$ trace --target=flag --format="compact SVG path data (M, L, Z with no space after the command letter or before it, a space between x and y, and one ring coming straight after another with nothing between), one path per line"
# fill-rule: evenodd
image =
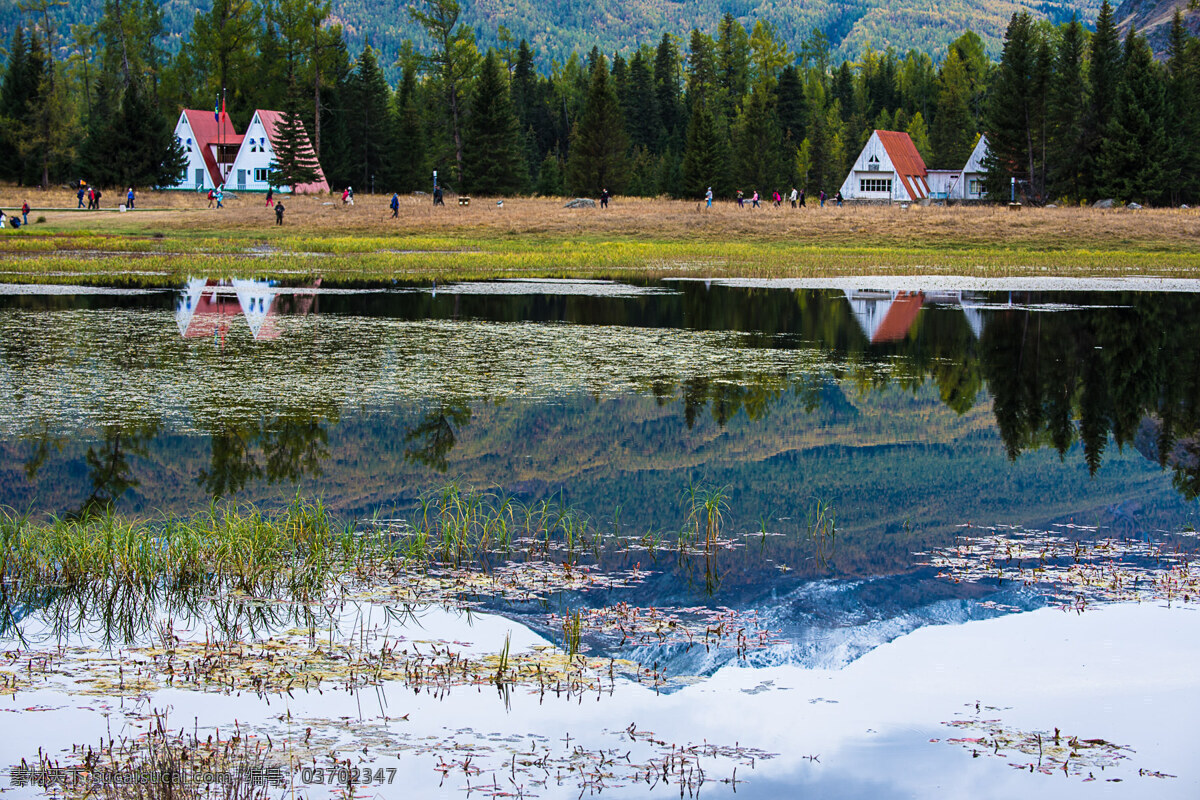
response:
M219 116L219 102L220 98L218 97L214 104L214 121L219 122L220 117Z

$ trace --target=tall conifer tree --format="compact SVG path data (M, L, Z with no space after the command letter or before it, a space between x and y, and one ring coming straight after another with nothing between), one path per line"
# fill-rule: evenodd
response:
M620 110L604 56L600 56L592 66L584 112L572 132L567 169L567 185L571 192L582 195L597 194L605 189L614 194L624 191L628 175L628 143Z
M464 169L464 183L468 191L491 196L513 194L525 189L528 177L522 153L518 122L511 105L509 91L502 66L493 51L489 50L482 63L470 115L465 126Z

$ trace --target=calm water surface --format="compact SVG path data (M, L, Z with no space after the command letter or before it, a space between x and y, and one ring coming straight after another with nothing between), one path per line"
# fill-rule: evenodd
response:
M622 592L558 592L539 604L493 600L472 621L443 613L424 622L430 639L469 639L495 653L515 629L523 643L562 642L561 611L620 603L751 612L773 633L770 645L743 652L593 641L592 652L630 658L694 679L656 691L634 684L582 716L571 708L517 695L503 703L471 691L415 701L410 713L428 735L452 739L455 729L561 738L564 733L604 746L632 723L677 741L733 741L777 755L703 792L782 796L807 788L829 796L1094 796L1098 786L1130 796L1197 796L1197 769L1156 727L1197 711L1195 680L1175 668L1198 655L1192 609L1123 604L1068 615L1048 608L1044 593L1011 581L950 581L921 554L1002 528L1133 542L1193 545L1200 487L1200 296L1181 293L742 288L715 281L611 282L505 281L446 285L284 285L197 277L182 288L0 287L0 505L32 514L70 515L110 506L122 514L188 514L225 500L285 506L297 492L320 497L344 519L411 514L419 494L455 481L527 503L549 499L592 519L598 530L670 540L687 519L686 488L720 486L728 504L724 525L739 547L704 560L607 554L601 566L612 571L647 567L651 577ZM1058 777L1017 770L971 751L973 739L1000 742L995 730L946 725L957 713L1002 720L1008 737L1066 727L1129 748L1113 783L1093 765ZM88 739L63 730L93 730L117 711L98 716L44 688L47 712L23 714L50 750ZM439 784L430 754L400 756L417 796L460 796L469 775ZM190 694L174 689L150 697L218 726L237 716L227 697L199 710ZM380 720L384 707L361 711L362 699L289 701L312 719L336 720L356 701L355 718ZM806 534L818 508L836 515L836 542L815 542ZM0 733L0 761L29 757L28 742ZM24 635L46 635L56 626L23 608ZM578 796L580 783L525 787L542 796ZM241 712L267 727L276 710ZM608 790L642 797L648 786Z

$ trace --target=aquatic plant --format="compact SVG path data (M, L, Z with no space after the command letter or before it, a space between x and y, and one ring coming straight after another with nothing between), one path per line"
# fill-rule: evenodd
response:
M389 539L373 528L362 531L336 523L319 500L310 502L297 498L279 513L266 513L255 508L211 505L207 510L191 517L136 521L105 512L77 518L57 518L44 523L0 509L0 571L9 591L19 594L48 590L109 592L123 588L146 594L161 589L175 591L196 587L260 596L284 594L293 599L317 598L341 573L387 559L395 549Z

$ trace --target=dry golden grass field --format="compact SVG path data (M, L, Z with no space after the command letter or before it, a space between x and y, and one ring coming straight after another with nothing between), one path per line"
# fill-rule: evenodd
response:
M67 263L86 250L92 270L137 272L138 265L97 264L95 259L127 251L155 257L154 269L179 270L165 258L183 253L232 256L262 249L293 259L288 269L358 277L541 274L603 275L632 270L655 276L699 268L717 274L786 275L931 270L975 273L1152 274L1200 276L1200 211L1171 209L1024 208L1014 212L1003 206L832 206L739 208L732 202L718 202L710 211L691 201L615 198L608 209L565 209L563 198L473 199L469 206L459 206L454 195L436 209L430 196L402 196L399 217L391 220L390 195L358 195L354 206L343 206L339 195L280 197L287 207L282 227L260 193L227 198L223 209L210 209L205 195L188 192L145 192L138 195L138 210L127 213L112 211L124 192L105 192L102 212L77 211L74 192L0 187L0 206L11 209L27 198L41 222L0 238L0 257L21 272L83 268ZM326 257L319 265L303 260L317 254Z

